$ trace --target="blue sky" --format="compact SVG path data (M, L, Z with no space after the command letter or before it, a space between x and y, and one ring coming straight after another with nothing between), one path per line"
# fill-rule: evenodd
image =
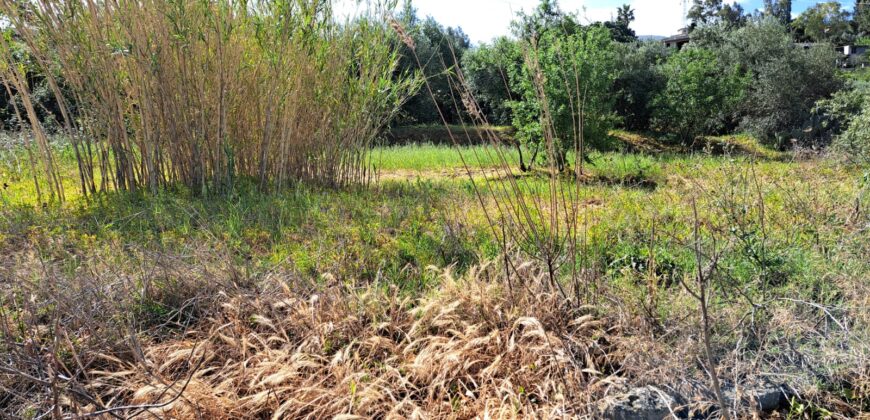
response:
M449 26L461 26L475 43L488 41L497 36L507 34L509 30L509 25L516 11L532 9L539 0L412 0L420 15L430 15L443 24ZM576 12L585 20L590 21L609 20L619 5L630 4L636 12L636 19L632 28L640 35L671 35L684 25L682 0L559 0L562 10ZM810 0L793 0L793 12L798 13L819 2ZM748 12L762 7L764 0L740 0L739 2ZM840 1L849 10L853 7L854 1L850 0Z

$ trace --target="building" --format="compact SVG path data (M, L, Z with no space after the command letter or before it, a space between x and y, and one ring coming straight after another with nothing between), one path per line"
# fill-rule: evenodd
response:
M844 67L855 68L865 68L870 67L870 54L870 46L866 45L858 45L854 46L846 46L842 47L842 52L844 56Z
M688 33L688 28L680 29L678 34L666 38L661 41L668 48L674 48L678 50L682 49L682 47L690 42L690 37Z

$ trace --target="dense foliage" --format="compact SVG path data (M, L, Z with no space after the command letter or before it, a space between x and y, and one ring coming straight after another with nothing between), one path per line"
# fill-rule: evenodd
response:
M845 60L835 49L836 43L853 41L861 45L868 8L859 1L853 15L835 3L822 3L809 9L793 21L791 0L766 0L763 10L749 16L738 6L718 0L696 0L690 12L692 43L678 54L656 41L639 42L626 30L635 16L630 7L620 7L614 21L582 25L572 15L562 12L555 1L542 1L532 15L519 14L515 27L515 39L504 37L467 51L463 64L466 79L489 123L513 125L533 156L542 134L540 96L546 96L562 134L572 127L569 119L572 97L570 75L582 61L585 75L577 80L587 101L585 143L592 146L605 146L607 130L615 124L634 131L653 131L689 142L694 136L746 132L771 145L782 148L794 145L825 145L847 128L842 115L828 114L836 111L824 105L829 99L856 91L854 84L844 83L842 66L858 62ZM551 86L538 93L531 80L538 69ZM838 107L857 114L860 108Z
M718 46L720 53L728 63L739 66L752 81L747 87L746 101L742 102L740 128L766 141L779 144L795 139L805 143L816 142L819 132L813 131L812 110L816 102L827 98L842 87L835 65L837 54L829 44L803 48L797 46L788 35L784 26L772 19L762 19L751 22L741 29L725 34L725 41Z
M808 41L818 42L844 43L849 41L852 37L849 12L841 7L840 3L836 1L827 1L829 2L819 3L811 7L795 19L792 25L797 32L800 39Z
M538 149L548 125L541 120L546 118L551 124L558 149L555 153L558 166L563 167L566 155L582 131L582 138L593 144L603 139L612 124L613 97L610 93L616 74L616 59L608 30L597 27L584 27L571 34L565 34L557 30L545 32L539 38L524 45L525 64L514 77L514 83L520 95L519 100L510 102L513 118L512 122L517 131L517 137L531 148Z
M689 11L691 43L679 53L655 41L639 41L631 27L635 13L628 4L617 8L611 21L586 23L575 15L560 9L557 0L543 0L529 13L517 13L512 34L475 46L460 28L445 27L431 17L420 17L408 1L395 17L411 42L385 37L386 43L397 52L398 61L392 72L392 83L401 83L415 75L426 80L430 89L416 89L392 121L392 125L459 124L477 119L492 125L511 125L533 164L548 157L538 152L549 126L558 149L555 158L561 167L568 151L581 137L584 147L602 148L608 146L608 131L616 126L634 131L655 131L667 137L689 142L696 136L745 132L779 148L796 145L826 145L849 128L849 121L863 109L848 101L864 92L854 83L845 83L841 66L861 64L843 59L833 47L843 43L865 44L870 34L870 6L858 0L851 11L837 2L821 2L792 19L792 0L765 0L761 10L749 15L739 5L721 0L694 0ZM64 80L64 66L43 65L31 55L26 42L7 33L9 57L23 66L23 78L37 118L49 130L61 129L62 111L49 81L55 82L73 119L79 118L72 86ZM18 128L27 117L14 83L0 103L0 117L8 128ZM277 33L269 32L268 20L262 20L259 31L250 35L266 53L277 49ZM127 53L121 44L111 40L114 55ZM276 89L268 89L270 101L280 104ZM238 28L229 31L230 41L243 32ZM167 11L167 18L189 11ZM303 31L291 36L311 36ZM261 19L271 19L269 11Z
M735 26L741 25L745 19L743 7L737 3L724 3L723 0L694 0L692 6L688 12L688 17L691 22L692 29L700 25L710 24L720 22Z
M667 82L667 78L658 65L666 61L672 50L667 48L660 42L651 41L638 44L620 44L617 48L617 52L619 73L615 82L614 90L618 93L616 97L615 111L622 120L622 125L629 130L637 130L641 131L650 129L652 116L654 110L653 99L664 89Z
M674 54L662 65L661 72L667 79L665 89L653 99L654 107L654 126L662 131L673 133L682 141L689 142L699 135L720 132L727 127L741 98L745 82L734 66L725 67L711 50L691 48Z
M503 125L510 125L512 117L509 103L519 96L511 82L511 74L515 74L522 64L522 56L516 42L506 36L495 39L491 44L484 44L464 54L462 65L466 80L488 122L492 124Z
M830 127L829 131L835 136L833 143L834 150L853 161L865 164L870 163L870 74L865 73L860 77L856 77L849 81L849 88L843 90L834 95L830 100L819 101L816 112L826 118L824 122Z
M471 45L468 36L459 28L444 27L432 17L420 18L410 3L406 2L403 11L398 18L413 41L413 50L407 45L400 43L398 47L400 52L400 59L397 71L397 77L402 78L415 73L427 79L432 89L432 95L425 89L417 90L401 108L401 112L395 124L442 124L441 113L448 124L452 124L460 122L461 111L454 106L454 89L450 84L451 75L455 74L457 63L460 63Z
M845 156L858 163L866 164L870 163L870 106L865 105L860 113L850 120L847 130L835 140L834 145L835 150L842 152Z

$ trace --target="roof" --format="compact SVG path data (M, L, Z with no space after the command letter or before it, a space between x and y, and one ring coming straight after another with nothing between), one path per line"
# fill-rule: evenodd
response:
M673 42L686 42L690 41L690 36L686 34L680 34L672 36L663 39L662 42L668 43Z

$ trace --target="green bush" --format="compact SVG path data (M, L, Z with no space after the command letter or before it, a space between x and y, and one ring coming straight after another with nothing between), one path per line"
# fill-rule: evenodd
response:
M665 88L667 80L657 64L666 60L671 51L658 41L650 41L641 43L617 45L620 73L615 82L615 89L618 93L615 105L615 111L622 120L622 125L629 130L644 131L649 130L653 113L652 100Z
M861 164L866 164L870 163L870 104L865 104L861 113L852 118L845 132L836 138L833 144L834 150L840 152L854 162Z
M661 71L667 79L665 88L654 100L654 126L661 131L675 135L683 142L693 141L699 135L720 132L733 114L737 105L742 98L745 87L745 80L734 66L729 67L723 66L716 54L709 50L698 48L689 48L672 55L661 67Z
M835 93L831 98L818 101L813 110L817 135L828 144L830 139L843 133L857 116L861 113L863 108L870 106L870 82L858 80L851 80L846 88Z
M544 31L536 38L523 41L525 64L511 76L512 84L521 97L509 103L512 114L512 124L517 130L516 137L530 148L537 150L543 142L545 129L552 129L555 138L557 167L564 168L568 151L572 148L579 136L578 129L581 113L583 117L583 138L586 145L600 148L607 140L607 133L614 123L612 88L617 75L615 48L609 30L600 26L577 27L566 30L564 26L555 26ZM544 104L549 111L544 113Z

